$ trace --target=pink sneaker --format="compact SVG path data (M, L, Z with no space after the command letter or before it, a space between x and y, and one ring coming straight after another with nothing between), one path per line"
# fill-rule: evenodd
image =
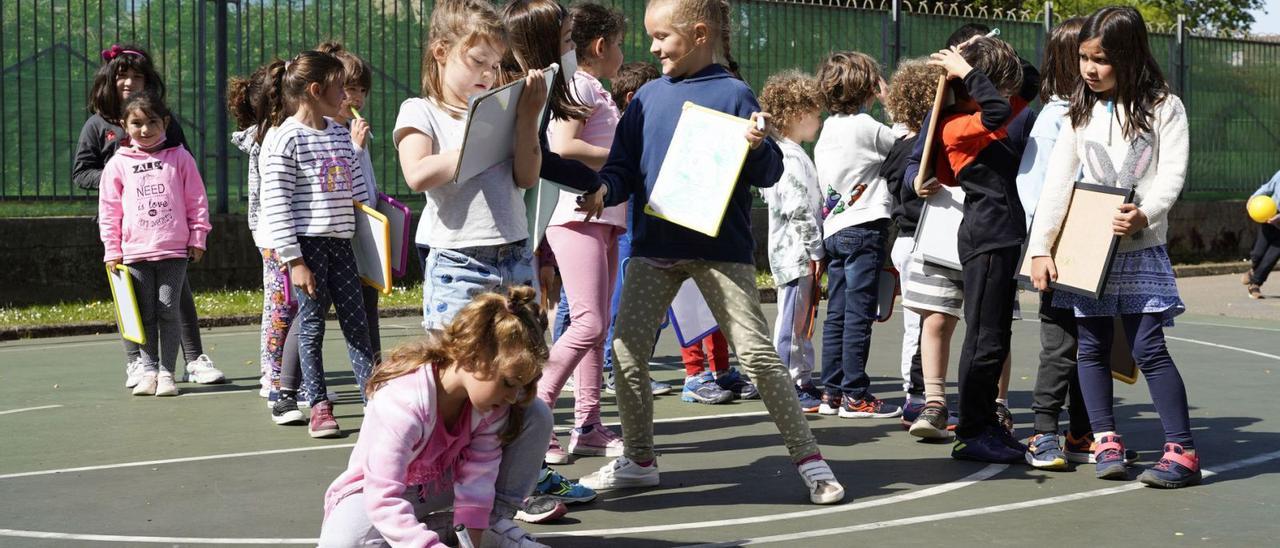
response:
M548 464L568 464L570 460L569 454L562 448L555 433L553 432L550 440L549 447L545 455L545 462Z
M601 424L589 425L585 433L576 427L572 432L568 450L570 454L586 456L598 456L617 457L623 454L623 440L614 432Z
M332 407L332 403L327 400L323 400L311 406L309 426L309 435L314 438L325 438L338 437L341 432L337 421L333 414Z

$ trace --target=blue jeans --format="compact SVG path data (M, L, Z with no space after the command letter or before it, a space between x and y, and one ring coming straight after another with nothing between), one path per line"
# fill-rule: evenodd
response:
M827 393L841 393L847 398L862 399L869 395L870 380L865 370L870 348L872 324L877 316L878 286L879 273L885 260L885 242L887 234L887 219L841 229L823 241L828 259L828 309L823 328L821 380Z
M532 285L533 273L530 254L523 241L500 245L452 249L431 248L428 254L424 271L423 302L424 317L423 326L428 330L444 328L476 295L513 285Z
M553 345L568 328L571 322L570 311L567 294L562 286L553 326L552 339Z
M614 337L614 330L625 277L626 265L630 257L631 249L631 234L629 225L628 231L621 234L618 241L618 257L619 263L618 276L611 300L610 326L605 341L605 351L603 361L603 368L606 372L613 368L613 350L611 342Z

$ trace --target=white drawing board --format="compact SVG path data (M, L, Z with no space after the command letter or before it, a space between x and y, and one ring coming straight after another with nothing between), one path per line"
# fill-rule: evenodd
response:
M671 305L669 312L670 322L682 347L692 346L707 336L718 330L718 325L710 309L701 293L692 279L686 279L682 285Z
M943 185L937 193L927 198L917 228L913 253L920 254L926 262L957 270L961 269L957 244L957 237L960 225L963 219L965 192L958 186L947 186Z
M751 125L751 121L686 102L645 208L646 213L712 237L716 237L749 149L749 142L744 138L735 137L745 133Z
M364 283L373 287L384 294L390 294L392 285L391 268L391 246L390 225L387 218L376 210L358 201L354 201L356 213L356 229L352 244L359 274Z
M524 88L524 79L520 78L506 85L472 97L469 106L463 144L453 183L463 183L497 164L514 158L514 140L517 105ZM553 64L543 71L550 87L559 69L558 64Z
M404 276L407 272L410 242L412 241L410 233L412 222L412 213L408 207L391 197L380 193L376 211L385 216L389 225L391 254L390 259L392 274L397 277Z
M133 286L129 268L123 264L115 266L115 271L109 268L106 270L114 303L119 331L123 339L139 344L145 344L145 331L140 314L140 310Z

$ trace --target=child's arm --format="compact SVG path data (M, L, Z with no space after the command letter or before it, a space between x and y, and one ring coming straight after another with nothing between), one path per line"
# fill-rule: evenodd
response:
M914 188L914 184L919 172L929 125L932 113L926 111L921 127L921 132L910 152L906 161L903 182L903 184Z
M1055 143L1047 166L1044 183L1036 208L1036 221L1031 228L1027 251L1031 257L1045 257L1049 256L1069 206L1074 179L1080 168L1080 161L1076 151L1077 133L1069 122L1064 124Z
M1266 195L1274 197L1280 190L1280 171L1277 171L1268 182L1260 186L1250 197Z
M496 492L495 485L500 463L503 457L503 448L499 436L506 424L509 411L501 411L502 417L495 418L493 423L474 433L469 445L462 451L462 459L455 476L454 487L454 525L464 525L472 531L482 531L487 528Z
M1149 225L1152 219L1164 219L1176 201L1184 185L1189 151L1188 122L1181 99L1171 94L1165 97L1162 103L1155 110L1154 128L1160 133L1157 137L1157 150L1158 162L1155 167L1155 178L1149 191L1138 197L1135 204L1137 211L1131 211L1122 223L1130 223L1123 227L1125 236L1131 234Z
M189 235L187 246L192 255L202 254L207 248L206 242L208 233L212 230L209 215L209 206L205 187L194 158L187 153L182 155L182 164L179 172L182 178L181 184L183 185ZM200 249L199 253L193 252Z
M415 192L424 192L439 187L451 181L455 175L460 156L460 150L452 150L433 153L434 138L419 131L408 131L403 133L398 144L398 160L407 184Z
M753 123L748 132L747 138L751 145L738 180L759 188L766 188L775 185L781 177L783 171L782 152L775 140L764 133L769 115L761 111L761 108L754 96L747 92L737 114L739 117L745 114Z
M393 546L436 546L440 541L439 537L416 518L412 504L403 497L408 467L426 441L431 430L437 426L434 414L426 416L419 410L425 405L434 407L434 398L419 398L418 394L389 385L384 387L369 401L360 435L361 439L372 439L363 462L365 509L372 525Z
M523 189L533 188L538 182L538 177L542 168L542 146L541 141L545 138L540 130L542 106L546 101L548 91L545 76L541 70L531 70L525 78L525 85L518 102L514 144L513 177L516 186Z
M633 189L642 187L644 175L640 163L643 141L643 105L640 97L635 97L622 116L616 129L608 159L598 175L605 189L604 206L612 206L627 202L631 197Z
M817 181L805 181L805 170L801 160L784 155L783 160L784 169L780 182L772 188L779 202L778 207L785 221L795 227L812 261L820 261L824 258L823 237L820 221L812 215L809 205L810 201L809 190L810 185L817 187Z
M371 194L367 185L360 153L352 146L349 150L348 161L351 172L352 186L352 197L362 203L371 206L376 205L376 196Z
M287 263L301 258L301 250L297 240L295 221L292 209L292 198L296 184L298 164L295 157L293 140L290 138L282 142L267 141L260 153L259 162L261 181L261 214L260 225L265 236L282 261Z
M98 220L100 231L100 238L104 245L104 262L110 264L119 262L123 259L122 244L122 233L123 211L122 197L123 187L123 172L113 164L109 164L100 172L103 176L102 183L99 188L99 203Z
M980 149L992 140L991 133L1006 125L1012 118L1015 112L1010 102L1001 95L985 74L975 69L968 72L963 81L969 94L979 104L979 110L971 114L953 116L944 120L942 135L943 143L948 147L962 146L972 143Z
M99 133L97 124L93 123L96 118L91 118L83 127L77 142L72 172L73 180L79 188L86 190L93 190L98 189L106 158L102 158L102 137Z
M550 150L567 159L578 161L596 170L601 169L608 158L609 149L593 145L578 138L585 126L585 120L571 119L567 120L553 120L550 143Z

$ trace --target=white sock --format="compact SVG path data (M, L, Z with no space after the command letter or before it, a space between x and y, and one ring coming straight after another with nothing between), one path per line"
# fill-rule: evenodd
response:
M909 405L922 405L925 403L925 399L923 395L908 394L907 401Z
M996 398L995 402L1001 405L1004 405L1007 409L1008 405L1008 400L1004 398Z
M1094 433L1094 442L1101 442L1104 437L1116 435L1115 431L1106 431L1102 432Z

